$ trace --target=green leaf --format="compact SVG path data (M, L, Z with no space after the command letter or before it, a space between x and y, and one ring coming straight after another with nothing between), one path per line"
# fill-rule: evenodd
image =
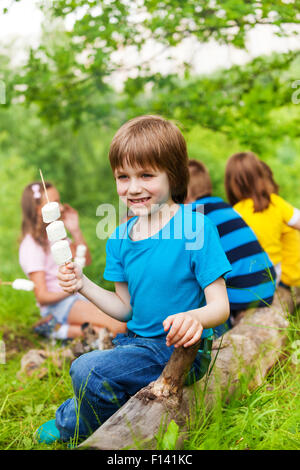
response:
M179 434L179 427L174 420L171 420L165 433L162 440L161 447L162 450L175 450L176 446L176 444Z

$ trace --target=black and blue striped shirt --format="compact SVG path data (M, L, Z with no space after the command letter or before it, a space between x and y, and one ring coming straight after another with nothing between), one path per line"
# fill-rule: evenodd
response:
M272 303L275 290L275 282L276 276L274 268L270 259L259 243L255 234L238 213L227 203L218 197L209 196L198 199L192 203L193 209L200 212L209 217L216 226L219 233L222 246L232 267L232 271L226 275L226 283L231 312L254 307L264 307Z

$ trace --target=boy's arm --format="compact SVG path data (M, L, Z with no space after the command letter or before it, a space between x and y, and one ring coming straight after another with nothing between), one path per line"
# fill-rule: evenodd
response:
M58 274L59 283L65 292L73 293L78 291L105 313L114 318L120 321L126 322L130 319L132 311L130 303L130 295L128 291L127 283L123 282L115 283L116 287L116 292L112 292L102 288L94 283L82 274L82 268L71 262L66 265L60 266Z
M115 283L116 292L112 292L102 288L91 281L85 276L83 276L83 287L78 291L83 295L101 310L110 316L120 321L126 322L130 319L132 311L130 303L130 297L127 283L123 282Z
M206 287L204 291L205 296L207 305L201 308L194 310L192 310L199 319L204 329L205 328L213 328L225 322L229 317L230 309L226 286L224 278L222 276Z
M230 312L229 304L226 287L224 279L220 277L204 289L205 296L207 305L203 307L185 312L180 313L167 317L163 323L165 332L171 328L166 338L166 343L168 346L175 345L175 347L183 346L187 347L196 343L201 337L203 329L213 328L223 323L228 319Z

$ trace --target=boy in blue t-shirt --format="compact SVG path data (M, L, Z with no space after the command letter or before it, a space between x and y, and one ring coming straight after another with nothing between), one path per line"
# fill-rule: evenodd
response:
M220 198L212 196L212 183L207 169L202 162L195 160L189 160L189 169L190 177L186 202L190 203L192 210L199 211L208 217L216 226L219 234L222 246L232 267L231 272L226 275L226 284L230 307L230 317L225 324L219 326L214 329L215 336L220 336L233 326L235 319L240 311L252 308L266 307L272 303L275 290L275 284L276 274L272 262L261 246L254 232L234 209Z
M199 351L188 376L187 384L200 379L207 370L210 360L212 328L223 323L229 317L229 307L225 283L223 276L232 269L222 249L217 231L208 218L183 205L187 192L188 176L188 159L185 141L179 129L173 124L158 116L140 116L124 124L115 135L111 144L109 157L116 181L118 195L134 214L133 218L119 226L110 237L106 246L107 257L104 278L115 283L115 292L108 291L91 282L74 263L60 267L58 277L61 285L66 292L78 291L108 315L127 323L128 330L126 334L120 334L113 340L115 347L110 350L90 352L81 356L73 362L70 370L76 399L70 398L57 409L56 418L42 425L37 432L40 441L51 442L58 439L66 441L73 437L76 429L81 437L86 437L113 414L136 392L159 377L175 348L180 346L188 347L201 341Z

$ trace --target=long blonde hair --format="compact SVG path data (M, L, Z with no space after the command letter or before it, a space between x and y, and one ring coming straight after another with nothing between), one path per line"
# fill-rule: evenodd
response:
M39 182L35 181L26 186L23 192L21 202L22 211L22 215L21 234L20 241L22 241L27 234L30 234L37 243L46 251L48 247L48 241L46 231L46 225L38 214L37 208L41 204L41 200L44 193L43 185ZM45 182L46 189L53 187L53 185L49 182Z

